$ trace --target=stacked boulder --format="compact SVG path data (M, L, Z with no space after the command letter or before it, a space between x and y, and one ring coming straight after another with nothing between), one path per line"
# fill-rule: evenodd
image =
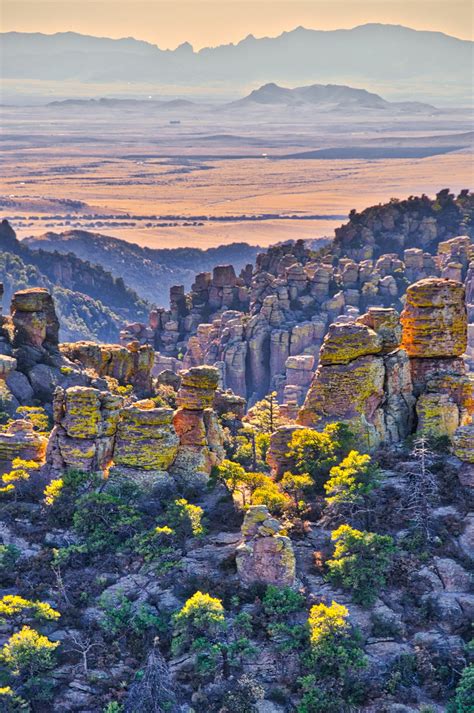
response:
M43 288L32 288L16 292L13 296L9 316L2 316L0 327L0 394L4 409L12 416L19 405L30 405L38 401L50 406L56 386L88 385L92 380L79 368L60 353L58 341L59 325L55 310L53 299L49 291Z
M279 521L271 516L266 506L250 506L245 515L241 530L242 539L236 550L236 563L241 582L245 587L256 583L281 586L294 586L295 582L296 561L291 540L283 533L283 529Z
M190 484L198 484L206 481L212 468L224 457L223 436L216 414L212 408L219 380L219 372L215 367L205 366L199 366L181 372L181 383L177 396L177 402L178 408L173 417L173 424L179 439L179 448L176 459L171 469L172 474Z
M331 324L321 349L319 365L297 420L300 425L319 428L330 422L341 421L349 423L366 447L372 448L384 442L396 442L404 438L410 433L413 421L413 400L408 357L405 351L399 348L400 328L395 310L379 308L368 313L355 322Z
M27 420L15 420L10 423L5 431L0 431L0 467L3 473L10 468L14 459L18 458L22 460L31 461L42 464L45 458L48 441L45 437L34 431L31 421Z
M223 435L212 406L217 386L217 370L212 367L199 367L185 372L178 395L179 409L175 412L169 408L158 408L152 400L147 399L124 406L122 397L90 387L73 387L66 389L57 389L54 399L54 427L50 435L46 457L47 470L51 473L59 473L74 468L87 472L108 472L111 478L125 478L153 486L170 480L169 473L190 485L201 485L207 481L213 466L224 457Z
M55 391L53 406L54 426L49 438L47 453L47 466L50 471L60 473L68 469L76 469L90 473L107 470L113 459L116 432L122 405L122 398L94 388L77 386L66 389L59 388Z
M447 436L451 438L459 426L465 426L471 422L474 411L474 384L462 357L467 347L467 314L465 302L465 288L463 284L455 280L430 278L418 282L407 288L406 305L401 316L403 328L403 345L410 358L410 364L414 393L417 398L416 409L418 420L418 432L436 436Z

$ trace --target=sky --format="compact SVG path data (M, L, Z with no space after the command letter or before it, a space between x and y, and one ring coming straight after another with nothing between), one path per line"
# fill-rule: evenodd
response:
M238 41L251 33L257 37L274 36L301 25L308 28L327 30L352 27L369 22L405 25L417 29L440 31L464 39L473 39L473 5L471 0L0 0L0 26L3 31L15 31L52 33L71 30L85 34L117 38L130 36L156 44L162 48L173 48L185 41L189 41L195 49Z

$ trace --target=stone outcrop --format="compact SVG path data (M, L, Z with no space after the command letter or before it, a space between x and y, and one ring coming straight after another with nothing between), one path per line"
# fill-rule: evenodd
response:
M217 381L217 371L211 367L200 367L185 373L183 392L181 398L182 406L175 412L168 408L157 408L152 400L137 401L124 407L122 397L90 387L57 388L54 400L54 427L50 435L47 451L47 468L50 473L63 472L69 468L76 468L86 472L108 472L111 478L125 477L144 484L153 484L164 479L170 481L170 473L189 484L200 485L207 481L212 467L224 457L223 436L215 413L207 404L213 400Z
M54 394L53 411L55 424L49 438L47 457L48 466L52 472L63 472L68 469L78 469L85 472L97 472L107 470L113 459L116 431L123 399L108 392L89 387L80 387L58 388Z
M467 463L474 464L474 424L471 424L457 428L453 435L453 452L459 459Z
M291 424L281 426L274 431L270 437L270 442L266 458L266 460L272 471L272 473L276 478L280 478L285 472L294 470L295 464L292 459L288 457L289 444L295 431L303 428L303 426Z
M116 344L102 344L82 341L84 342L65 343L61 344L61 353L84 369L90 369L99 377L111 377L117 380L120 385L132 385L137 393L142 396L150 395L151 389L151 378L154 361L154 351L152 347L140 345L137 341L133 341L124 346Z
M400 345L401 327L396 313L402 309L406 284L430 277L456 277L469 282L469 261L474 260L472 242L467 236L443 240L446 230L435 220L403 220L394 233L395 217L432 209L430 200L417 199L400 208L394 205L372 208L366 227L362 233L354 217L331 248L333 256L315 255L300 241L293 244L275 246L258 256L254 270L245 270L237 280L239 299L233 302L210 299L214 277L206 273L197 277L190 294L176 288L170 295L170 311L150 314L150 327L155 334L154 343L159 352L155 360L155 375L162 368L171 368L175 371L201 364L215 365L220 371L220 385L247 399L251 405L271 390L277 391L279 401L285 404L285 412L292 413L303 401L313 374L295 373L293 361L286 361L292 356L313 357L316 365L324 336L331 322L352 324L366 311L368 326L381 336L383 355L395 349ZM434 255L412 244L421 231L426 231L426 247L439 245L439 255ZM378 234L387 235L386 244L398 251L380 254ZM474 346L474 305L470 316L473 350ZM227 275L230 290L234 283L231 275ZM162 366L165 360L172 360L172 366ZM445 196L439 199L449 204L450 198Z
M461 356L465 351L467 346L467 313L465 303L465 289L463 284L454 280L429 278L419 281L408 287L406 294L406 304L401 316L403 331L402 344L410 357L433 358Z
M111 471L111 475L125 475L135 479L145 473L148 480L161 476L163 472L168 470L173 463L178 452L179 439L173 426L173 410L165 408L154 408L154 403L146 400L134 404L121 410L116 431L115 445L113 451L113 461L114 465Z
M467 316L464 285L453 280L432 278L419 281L408 288L405 308L401 316L403 328L403 343L409 356L414 393L417 398L416 410L418 423L417 431L437 437L446 436L451 438L458 427L470 423L474 412L474 380L467 372L465 363L461 356L467 347Z
M34 431L32 424L29 420L17 420L11 422L5 431L0 432L0 466L4 471L8 469L15 458L40 463L44 461L48 440L44 437Z
M397 347L384 354L384 344L393 346L399 330L391 311L387 320L376 320L374 315L367 315L356 322L347 324L337 322L331 325L321 348L320 363L297 420L300 425L320 428L327 423L340 420L349 423L366 447L372 448L383 442L396 442L409 435L413 420L413 400L408 358L404 350ZM367 326L367 322L371 322L378 331Z
M296 566L295 557L291 541L286 535L282 534L282 527L278 520L271 516L266 506L250 506L246 513L242 527L242 540L236 551L236 561L238 573L242 584L248 586L256 583L271 584L281 586L293 586L295 582L295 570Z
M199 483L207 480L213 465L217 464L224 456L223 435L215 413L212 408L219 380L219 372L215 367L205 366L199 366L181 372L181 384L177 396L177 402L178 408L174 414L173 421L174 427L179 438L180 447L172 469L173 474L189 483L194 482Z
M0 380L0 388L2 403L9 405L5 409L13 416L18 405L30 405L38 401L42 402L49 410L56 387L60 386L65 388L75 385L89 385L92 379L68 359L60 353L58 342L59 323L55 311L53 298L45 288L33 288L16 292L13 296L11 306L11 316L0 316L0 353L2 362Z
M18 351L18 358L28 360L29 356L23 352L33 349L39 350L56 351L58 346L59 324L55 311L53 299L49 291L44 288L31 288L14 293L11 305L11 315L13 326L13 345Z

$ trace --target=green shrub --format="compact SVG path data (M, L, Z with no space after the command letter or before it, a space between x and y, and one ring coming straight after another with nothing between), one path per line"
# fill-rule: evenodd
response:
M75 531L83 537L90 552L97 552L115 549L135 534L141 525L141 515L135 507L124 504L121 499L107 493L98 493L94 492L83 495L78 499L76 511L73 517L73 524Z
M269 585L266 590L262 603L265 614L270 618L277 621L285 620L291 614L302 610L305 601L303 596L289 587L278 587L273 585Z
M164 621L157 613L155 609L146 603L142 603L137 606L129 599L125 595L121 594L118 596L104 595L99 599L99 604L103 612L104 616L100 623L101 628L107 633L112 635L119 634L131 634L142 635L151 629L158 631L164 631L166 628Z
M327 495L327 504L359 504L373 489L379 483L379 469L374 465L370 456L366 454L362 454L355 450L351 450L344 460L338 465L331 468L328 481L323 485Z
M295 462L295 474L308 474L314 481L317 488L321 491L332 467L348 454L354 442L354 437L347 425L337 422L326 426L321 432L308 428L296 430L293 434L288 447L287 456Z
M358 635L351 629L348 619L349 613L346 607L335 602L328 606L324 604L315 605L311 608L308 620L309 638L309 651L304 660L306 674L298 680L301 693L301 700L297 708L298 713L337 713L361 702L361 692L356 674L357 670L363 668L366 664Z
M337 584L351 590L354 601L369 607L377 598L379 590L384 586L387 574L395 548L391 537L387 535L380 535L375 533L356 530L347 525L343 525L332 533L332 540L336 542L333 558L327 561L328 571L328 577Z
M26 617L49 621L57 621L60 617L59 612L54 609L46 602L28 600L18 595L5 595L0 601L0 623L4 623L6 619L18 621Z
M196 505L189 503L185 498L175 500L166 510L166 523L174 532L179 539L184 539L188 537L201 537L204 533L204 527L202 523L204 512L202 508Z
M294 474L288 471L284 473L280 483L281 488L292 498L296 513L300 514L305 507L304 495L314 487L314 481L308 473L300 474Z
M448 707L449 713L472 713L474 710L474 664L470 664L463 670L458 684L456 690L454 698L450 703Z
M5 577L13 575L16 564L21 555L21 551L16 546L9 544L11 545L0 545L0 576Z

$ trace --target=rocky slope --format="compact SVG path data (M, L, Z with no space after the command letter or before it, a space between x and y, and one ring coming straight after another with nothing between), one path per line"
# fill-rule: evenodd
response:
M380 226L362 233L369 251L360 262L327 249L316 255L300 244L270 249L238 277L231 265L197 276L190 296L181 288L173 288L170 313L153 311L150 327L132 323L122 334L123 344L59 343L59 322L52 296L44 289L18 290L1 322L0 384L3 410L0 432L0 617L0 704L6 710L100 713L369 713L467 713L474 705L472 649L473 591L474 379L465 355L472 307L472 237L451 236L445 221L437 227L436 255L404 245L404 237L393 231L404 253L373 256ZM292 396L284 405L271 395L246 412L245 398L224 387L230 375L237 390L268 388L272 374L286 377L279 399ZM288 320L292 338L285 337L281 316ZM239 362L240 344L247 345L249 355ZM155 355L153 340L170 349ZM422 245L426 232L418 225L418 239Z

